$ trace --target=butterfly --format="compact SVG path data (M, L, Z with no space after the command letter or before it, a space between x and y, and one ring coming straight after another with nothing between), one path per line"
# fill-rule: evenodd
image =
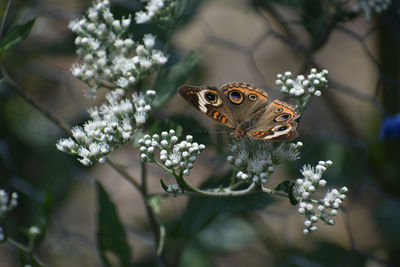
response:
M277 100L270 101L267 92L250 84L244 83L226 83L219 88L211 86L195 86L183 85L178 89L181 96L199 111L215 121L233 130L235 138L245 136L261 140L277 140L279 141L295 139L298 135L296 130L297 124L295 120L300 116L295 107L285 102Z

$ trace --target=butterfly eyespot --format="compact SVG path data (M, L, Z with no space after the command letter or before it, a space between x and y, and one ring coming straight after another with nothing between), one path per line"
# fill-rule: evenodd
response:
M257 95L253 94L249 94L248 99L249 97L249 100L253 101L257 100L258 96L257 98Z
M239 104L243 102L243 95L240 91L234 90L229 93L229 100L234 104Z
M277 108L275 111L275 113L279 113L283 111L283 109L281 108Z
M285 121L288 120L291 116L291 115L286 113L284 114L283 114L275 118L274 121L279 122Z
M276 131L281 132L282 131L286 131L284 130L288 129L288 126L283 126L279 127Z
M210 92L207 92L205 95L205 97L207 100L208 101L211 103L212 103L216 102L217 98L215 94Z

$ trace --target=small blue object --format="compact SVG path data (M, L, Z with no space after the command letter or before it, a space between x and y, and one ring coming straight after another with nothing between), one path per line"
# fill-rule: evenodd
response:
M386 116L383 121L382 128L381 126L380 138L381 140L388 139L396 139L400 137L400 113L390 116Z

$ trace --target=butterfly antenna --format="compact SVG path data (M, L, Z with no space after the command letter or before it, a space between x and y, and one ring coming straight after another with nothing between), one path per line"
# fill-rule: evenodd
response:
M205 133L210 134L227 134L231 131L210 131L206 130Z

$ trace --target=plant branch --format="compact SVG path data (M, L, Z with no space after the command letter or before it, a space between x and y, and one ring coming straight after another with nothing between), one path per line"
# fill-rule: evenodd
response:
M245 195L251 192L256 192L254 189L256 188L256 184L252 183L248 188L241 190L234 191L229 188L230 187L222 189L224 190L223 192L211 191L207 191L199 189L195 187L186 181L182 176L180 180L182 180L186 188L191 191L206 196L215 196L219 197L230 196L240 196Z
M263 187L261 187L262 191L266 193L279 196L283 197L288 198L288 194L284 192L276 190Z
M8 237L6 240L8 242L15 247L30 255L34 263L40 267L45 266L45 264L31 249L24 245L13 239Z
M148 201L149 195L148 197L147 184L147 172L146 163L141 161L141 195L143 199L148 219L149 219L150 226L153 233L156 246L155 246L159 261L160 265L164 267L168 266L165 256L162 254L162 250L160 249L163 245L163 241L160 240L164 239L162 235L165 235L165 229L159 228L158 226L156 217L151 206L149 205Z
M107 162L109 166L110 166L124 178L129 182L130 182L140 193L142 189L141 186L134 177L127 172L120 166L119 166L110 159L108 158L106 162Z
M69 126L57 118L51 113L38 104L28 92L23 88L16 83L7 72L3 66L0 66L2 75L5 81L16 90L17 93L35 108L51 121L54 123L67 134L71 134L71 131Z

